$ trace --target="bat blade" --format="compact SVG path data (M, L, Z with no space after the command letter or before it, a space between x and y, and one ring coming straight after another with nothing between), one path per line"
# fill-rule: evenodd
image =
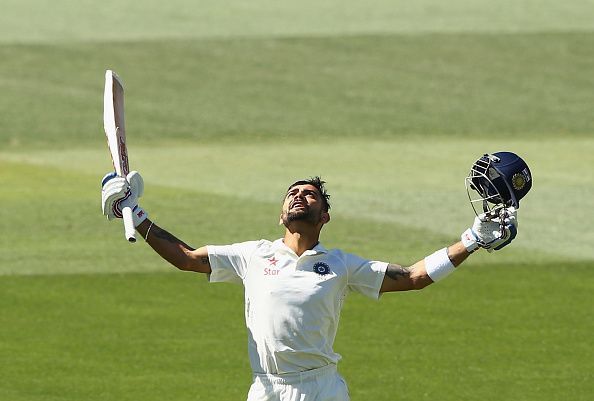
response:
M124 90L122 82L115 72L107 69L105 77L104 104L104 127L114 167L118 175L124 177L130 172L129 167L128 154L126 144L125 117L124 112Z
M124 108L124 88L120 79L116 73L111 70L106 70L105 76L104 99L104 128L114 168L118 176L122 177L126 177L130 171L126 140ZM126 239L130 242L136 242L135 231L132 216L132 211L128 206L122 209Z

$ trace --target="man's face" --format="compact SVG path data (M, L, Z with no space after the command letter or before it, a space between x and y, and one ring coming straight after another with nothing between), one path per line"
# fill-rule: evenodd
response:
M287 193L283 204L281 217L282 223L286 226L290 223L296 221L308 222L316 225L320 223L326 223L329 219L329 215L324 209L324 203L321 195L316 187L309 184L297 185L289 189Z

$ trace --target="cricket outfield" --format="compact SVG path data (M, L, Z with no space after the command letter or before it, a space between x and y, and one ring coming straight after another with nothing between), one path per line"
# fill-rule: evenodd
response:
M281 236L277 223L282 194L291 180L319 173L327 181L333 204L332 220L321 237L327 247L339 247L363 256L407 264L454 240L473 220L463 181L473 160L486 151L510 150L522 155L532 169L535 185L520 209L518 238L500 253L475 255L446 281L418 293L386 294L379 303L351 295L343 312L335 349L345 357L338 366L348 382L353 400L590 400L593 375L594 234L589 227L594 200L594 121L590 113L594 98L594 13L591 1L543 2L536 8L527 1L497 3L456 0L447 9L434 0L415 3L380 1L372 6L354 1L284 5L267 1L257 4L205 2L199 11L193 2L181 0L163 3L118 2L118 8L129 13L110 20L117 3L57 2L50 10L40 1L35 14L15 0L0 17L0 185L2 240L0 244L0 347L2 358L0 400L243 400L251 380L247 358L241 287L207 284L204 277L174 271L141 241L132 246L123 239L121 224L105 222L100 211L100 178L112 168L102 130L102 77L106 68L116 69L126 85L126 119L131 168L141 170L146 182L141 203L155 221L194 246Z

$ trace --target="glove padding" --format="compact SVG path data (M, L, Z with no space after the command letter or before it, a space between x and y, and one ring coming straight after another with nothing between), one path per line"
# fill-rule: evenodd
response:
M489 252L500 249L506 246L516 237L518 224L517 215L517 210L513 207L499 209L498 214L482 214L476 217L474 221L473 227L468 229L462 234L461 239L467 250L471 252L480 247L485 249Z
M102 181L102 211L109 221L116 218L122 218L122 209L129 206L133 211L134 226L136 227L149 216L138 204L138 198L142 196L144 189L144 184L141 175L136 171L132 171L125 177L120 177L114 172L105 175Z

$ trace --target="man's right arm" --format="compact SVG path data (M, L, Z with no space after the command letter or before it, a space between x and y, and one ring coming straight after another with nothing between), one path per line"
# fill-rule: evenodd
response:
M161 228L148 219L147 219L135 228L143 237L150 246L163 258L180 270L204 273L211 273L211 269L208 256L207 248L203 247L196 249L191 247L167 231Z

